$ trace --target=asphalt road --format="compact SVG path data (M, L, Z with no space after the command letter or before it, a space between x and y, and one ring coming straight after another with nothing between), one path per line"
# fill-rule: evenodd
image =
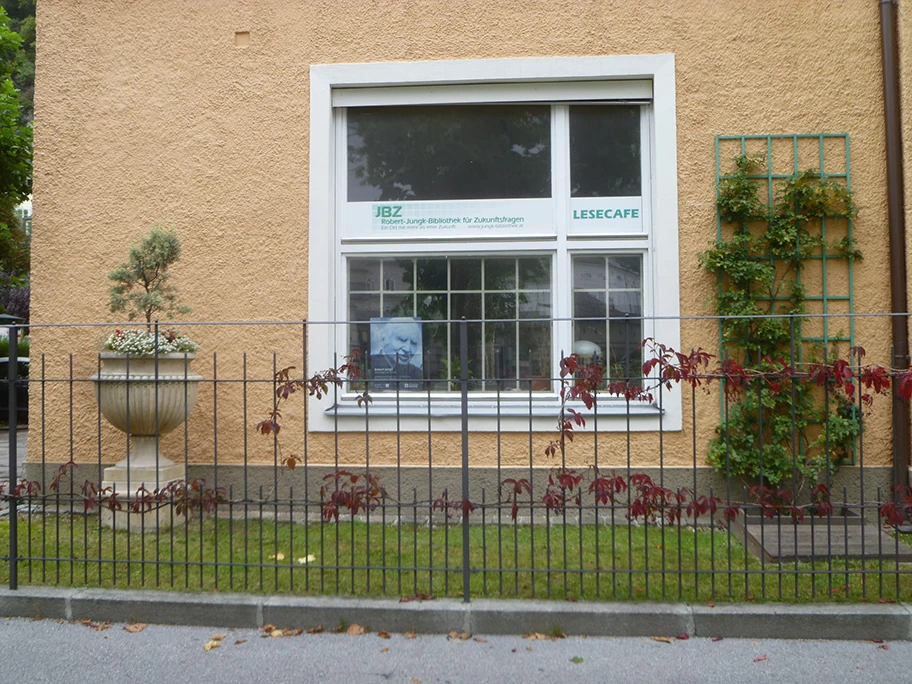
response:
M150 625L136 632L127 632L122 624L106 625L0 618L0 657L5 680L21 684L59 682L75 684L115 681L170 682L315 682L432 684L466 682L481 683L584 682L705 684L743 682L761 683L912 682L912 642L794 641L781 640L701 639L658 641L651 638L597 638L571 637L557 640L496 636L461 639L421 635L411 638L396 633L385 639L376 634L306 634L278 638L264 637L259 631ZM213 635L224 635L218 648L204 650Z

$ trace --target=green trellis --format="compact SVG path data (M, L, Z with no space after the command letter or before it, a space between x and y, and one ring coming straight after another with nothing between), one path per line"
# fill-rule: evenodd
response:
M806 288L804 300L808 316L795 319L795 361L801 363L812 349L816 356L843 352L855 343L854 308L854 261L837 254L826 245L844 236L852 240L852 219L823 219L819 228L825 245L804 260L805 268L797 274L796 281ZM767 204L772 207L778 186L802 170L815 169L825 178L841 182L851 190L849 135L827 133L823 134L797 134L718 136L715 140L716 187L726 180L734 158L740 155L763 155L765 171L750 175L750 179L762 186L760 196L765 192ZM774 312L780 302L785 303L790 299L786 296L759 298ZM722 240L724 226L721 216L717 211L717 239ZM722 325L720 320L719 337L722 346ZM769 260L775 267L777 259L770 255ZM855 456L853 452L849 461L854 462Z

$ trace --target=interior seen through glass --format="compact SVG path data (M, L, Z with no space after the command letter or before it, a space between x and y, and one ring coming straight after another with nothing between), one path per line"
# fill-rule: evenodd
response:
M642 314L642 257L638 255L586 255L573 258L573 286L574 352L587 361L596 360L604 366L610 379L624 379L637 378L641 375L642 355L641 343L644 333Z
M515 257L455 257L355 258L349 259L349 346L358 350L372 391L457 391L461 371L459 359L459 319L467 319L469 389L475 391L551 391L553 330L551 255ZM638 375L641 362L642 316L642 259L641 255L587 256L573 258L573 309L574 323L574 352L603 364L615 376Z

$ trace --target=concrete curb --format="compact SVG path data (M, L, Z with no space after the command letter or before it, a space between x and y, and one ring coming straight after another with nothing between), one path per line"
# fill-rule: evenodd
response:
M369 599L334 597L261 596L246 594L209 594L135 590L74 589L45 587L26 587L16 591L0 588L0 616L224 627L252 628L271 623L279 627L310 627L321 624L330 629L344 623L357 623L375 631L439 634L455 631L479 634L517 634L558 630L570 635L607 636L675 636L679 634L700 637L865 640L912 640L912 611L903 604L720 604L716 606L649 602L580 602L478 599L467 604L453 598L401 603L395 599Z

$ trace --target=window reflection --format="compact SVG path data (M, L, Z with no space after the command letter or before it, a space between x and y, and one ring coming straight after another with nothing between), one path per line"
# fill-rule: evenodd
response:
M408 365L421 369L421 378L415 378L416 371L409 369L410 377L395 379L390 367L384 370L384 382L374 382L373 391L456 390L461 371L459 356L459 321L465 317L468 329L470 390L539 391L550 389L552 335L551 322L551 259L548 255L527 257L451 257L380 259L349 259L349 284L350 345L360 350L370 380L372 360L380 357L373 348L381 337L376 333L386 324L414 321L420 328L420 344L414 345L421 358Z
M348 180L348 201L466 200L473 199L545 198L551 197L550 105L457 105L451 106L368 107L348 109L347 114Z

